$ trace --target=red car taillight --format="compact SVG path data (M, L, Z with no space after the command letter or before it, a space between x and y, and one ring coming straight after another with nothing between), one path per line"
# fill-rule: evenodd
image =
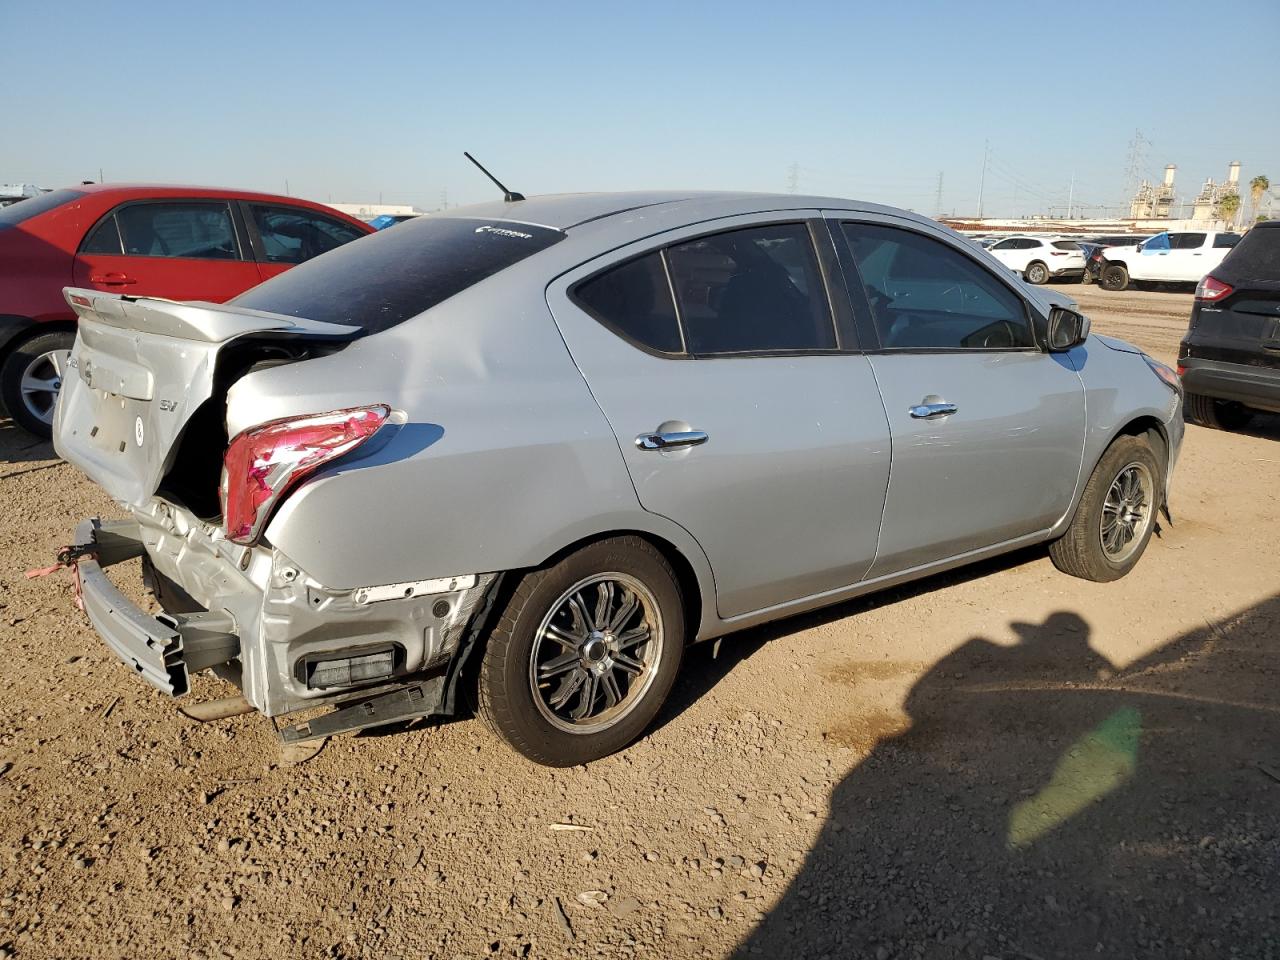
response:
M240 544L252 544L258 537L270 513L288 490L322 465L348 453L377 432L389 415L389 408L384 404L276 421L240 433L231 442L225 455L221 481L221 498L227 539Z
M1221 300L1233 292L1233 287L1211 276L1205 276L1198 284L1195 293L1196 299L1209 302Z

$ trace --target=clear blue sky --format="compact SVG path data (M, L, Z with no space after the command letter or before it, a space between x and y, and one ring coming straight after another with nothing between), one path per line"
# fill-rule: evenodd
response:
M1221 180L1231 159L1242 161L1244 180L1261 171L1280 187L1280 110L1276 106L1280 3L1088 2L650 2L252 3L73 3L0 0L0 14L28 32L5 40L0 91L8 105L0 135L0 180L55 186L97 178L240 186L336 201L407 202L426 208L489 199L492 192L460 155L469 148L513 188L527 193L671 187L786 190L794 162L799 191L874 199L935 213L938 173L943 174L943 210L970 213L976 208L984 141L991 141L985 212L1005 216L1065 202L1073 173L1076 202L1114 205L1125 197L1126 154L1136 129L1147 137L1143 175L1157 178L1166 162L1178 163L1178 194L1191 197L1207 175Z

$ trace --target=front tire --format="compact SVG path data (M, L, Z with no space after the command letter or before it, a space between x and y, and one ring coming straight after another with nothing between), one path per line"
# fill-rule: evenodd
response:
M1050 556L1058 569L1073 576L1098 582L1112 581L1124 576L1135 566L1146 548L1155 526L1157 512L1163 501L1164 481L1163 468L1149 443L1141 437L1121 436L1107 449L1088 480L1071 524L1063 536L1049 545Z
M74 332L58 330L31 337L12 350L0 370L0 396L9 415L19 426L36 436L47 439L51 436L55 406L67 368L67 363L75 338Z
M1253 417L1253 412L1246 407L1236 402L1218 400L1202 395L1188 394L1185 399L1185 413L1188 420L1208 428L1231 431L1245 427Z
M1129 285L1129 275L1126 268L1118 263L1105 266L1101 274L1101 285L1105 290L1116 292L1125 290Z
M1025 272L1025 279L1030 283L1039 285L1047 283L1050 278L1049 270L1045 264L1037 261L1029 264Z
M685 646L684 604L678 580L669 563L653 545L639 537L627 536L600 541L577 550L553 566L527 574L520 581L487 642L478 680L478 712L487 725L514 749L536 763L558 767L582 764L622 750L640 736L653 720L675 681Z

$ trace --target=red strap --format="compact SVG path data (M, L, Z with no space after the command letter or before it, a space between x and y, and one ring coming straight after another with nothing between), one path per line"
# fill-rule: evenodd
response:
M62 569L70 569L73 575L73 587L76 605L82 613L85 609L83 599L83 588L79 568L79 562L84 559L96 559L96 552L70 546L65 546L58 551L58 561L47 567L28 570L25 574L26 579L33 579L46 576L57 572Z

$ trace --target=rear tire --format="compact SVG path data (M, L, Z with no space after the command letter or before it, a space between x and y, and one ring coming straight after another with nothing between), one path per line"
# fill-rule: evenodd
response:
M557 767L587 763L621 750L640 736L656 716L675 680L685 647L684 604L678 580L669 563L652 544L636 536L626 536L600 541L579 549L551 567L529 573L518 584L486 644L478 682L478 713L489 727L518 752L537 763Z
M0 368L0 396L7 411L16 424L36 436L47 439L51 436L54 407L66 370L66 360L74 344L76 334L72 331L56 330L31 337L12 350Z
M1109 582L1124 576L1136 565L1146 548L1155 526L1157 511L1163 502L1164 484L1163 468L1149 443L1143 438L1125 435L1117 438L1103 455L1087 482L1071 524L1063 536L1049 545L1050 558L1058 569L1073 576L1097 582Z
M1129 275L1126 268L1119 264L1111 264L1104 267L1101 274L1100 284L1103 289L1114 292L1123 291L1129 286Z
M1050 274L1047 266L1043 263L1036 261L1028 265L1025 272L1025 279L1032 284L1046 284L1050 278Z
M1253 412L1238 402L1218 400L1204 395L1188 394L1185 399L1184 407L1186 419L1208 428L1231 431L1245 427L1253 417Z

